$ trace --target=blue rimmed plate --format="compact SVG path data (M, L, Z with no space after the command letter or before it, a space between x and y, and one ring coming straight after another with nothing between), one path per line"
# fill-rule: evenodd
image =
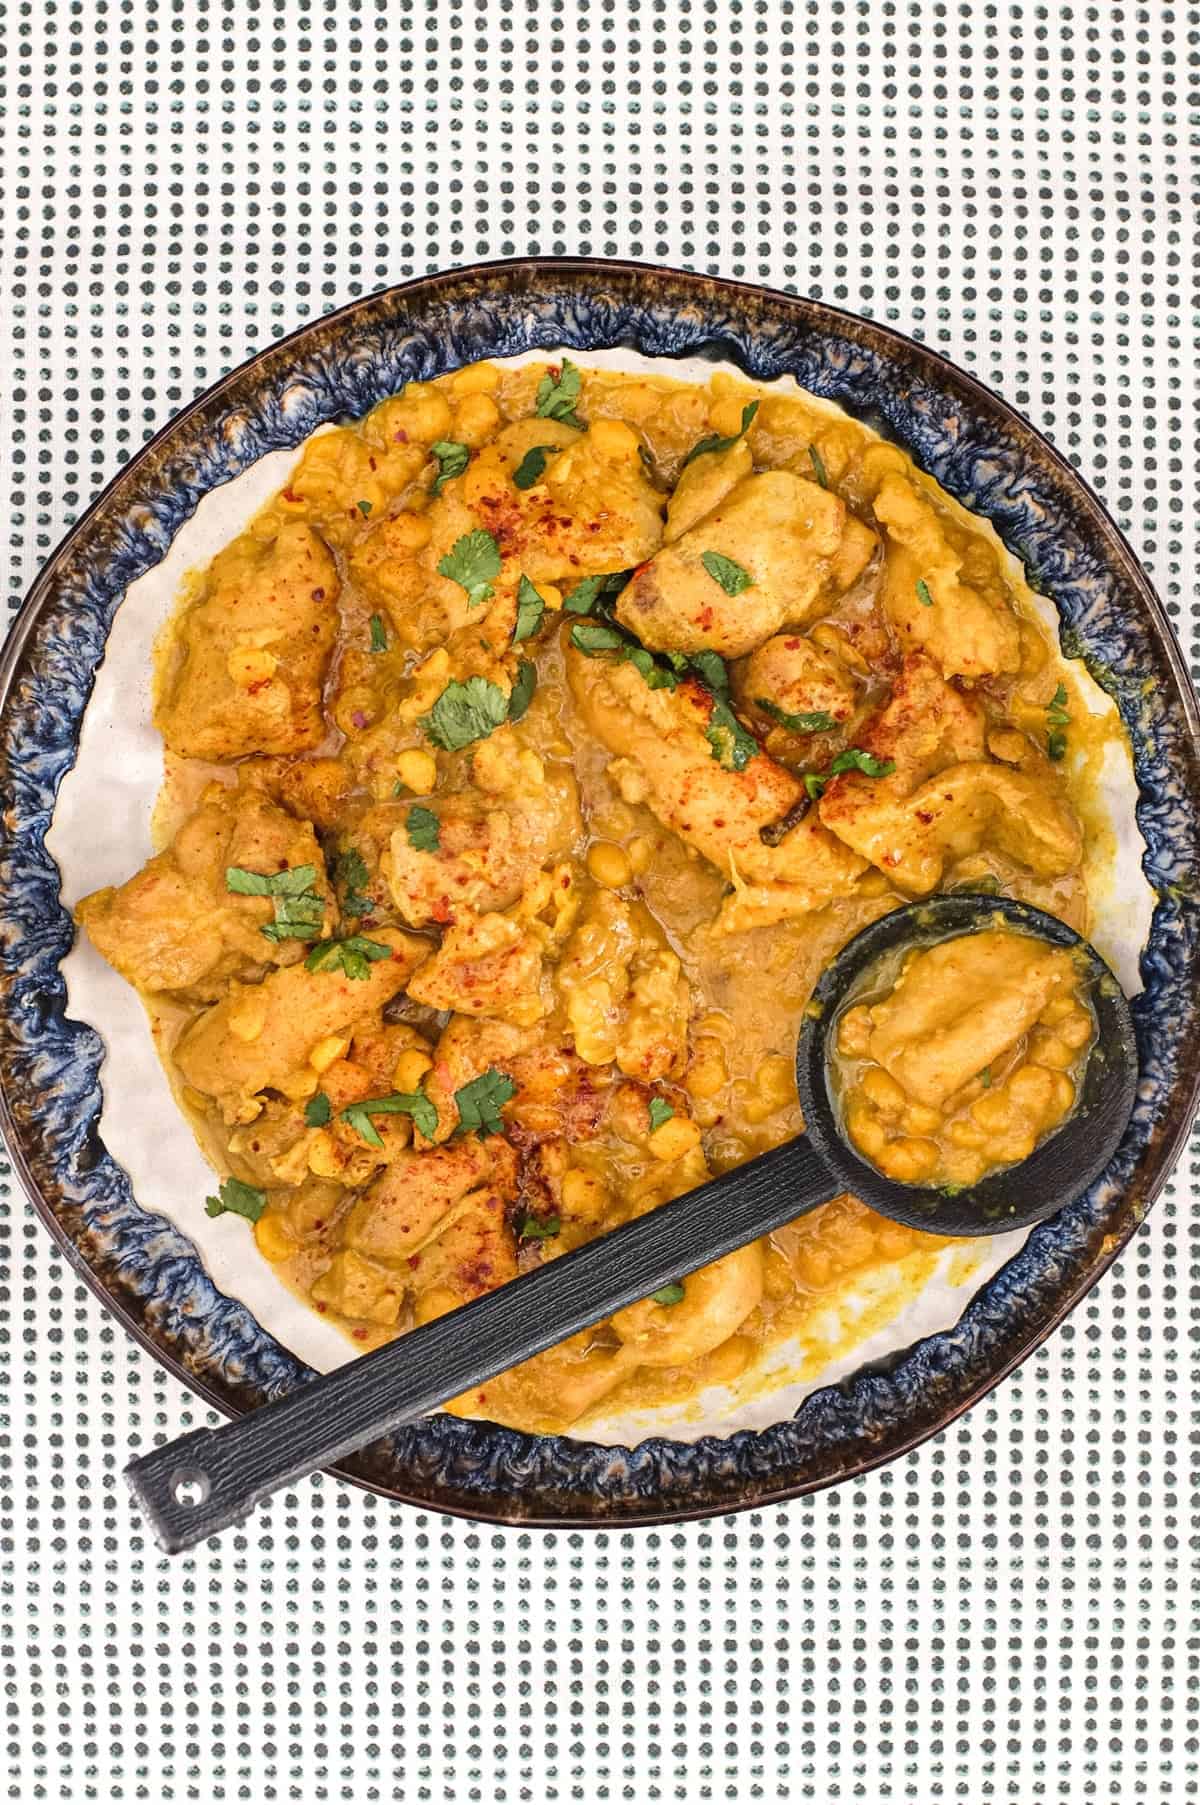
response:
M139 1204L99 1136L101 1024L68 1019L59 964L73 936L44 838L60 780L73 763L85 709L116 608L129 584L159 560L202 497L270 452L293 446L325 422L360 413L404 384L477 359L542 348L630 348L650 357L721 356L762 381L787 375L899 443L966 508L988 519L1060 610L1066 650L1083 657L1119 706L1133 745L1146 876L1159 897L1141 967L1145 988L1135 1003L1144 1077L1132 1127L1107 1172L1074 1207L1038 1231L947 1332L806 1401L794 1419L757 1432L617 1449L435 1417L363 1452L344 1475L430 1509L543 1524L645 1521L760 1505L845 1478L901 1452L947 1423L1037 1345L1098 1277L1142 1218L1190 1124L1197 1086L1197 909L1188 892L1199 868L1200 728L1190 686L1163 611L1124 540L1079 478L1025 421L934 353L883 328L811 302L719 280L619 264L564 260L497 264L416 281L359 302L272 346L196 401L137 456L70 533L33 588L0 668L0 983L0 1106L18 1170L42 1216L86 1280L151 1352L223 1410L249 1409L301 1381L308 1371L237 1302L215 1289L189 1239Z

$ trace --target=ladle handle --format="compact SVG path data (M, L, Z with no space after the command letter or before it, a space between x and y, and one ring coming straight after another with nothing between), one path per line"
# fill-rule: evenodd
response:
M818 1206L839 1188L806 1138L798 1138L447 1314L224 1426L189 1433L129 1464L125 1474L164 1551L178 1553L245 1517L259 1501L308 1473L331 1464L438 1405Z

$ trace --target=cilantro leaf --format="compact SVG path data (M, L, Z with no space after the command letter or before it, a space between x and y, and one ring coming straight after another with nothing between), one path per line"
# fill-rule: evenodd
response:
M497 541L490 532L481 528L462 535L439 562L437 568L440 574L457 583L467 592L469 608L475 608L491 598L495 579L500 575L502 561Z
M378 614L373 614L370 618L370 650L374 655L388 650L388 640L382 617Z
M431 453L438 463L439 470L432 487L432 492L438 495L446 482L459 475L466 469L470 456L469 448L463 443L446 440L437 440L431 446Z
M690 661L691 666L705 684L715 693L721 695L727 694L729 690L729 678L724 659L714 651L704 650L692 655Z
M383 1142L371 1119L372 1115L387 1114L408 1114L419 1131L426 1139L432 1139L438 1127L438 1114L435 1103L422 1092L401 1093L397 1092L382 1097L367 1099L347 1106L339 1112L340 1119L346 1120L364 1142L370 1146L382 1148Z
M358 852L351 848L340 855L335 866L335 881L343 887L342 906L347 915L363 916L372 913L375 907L374 901L370 895L362 893L370 878L368 868Z
M858 747L849 747L837 755L824 773L806 773L803 779L809 796L815 801L820 798L830 778L850 770L857 770L869 777L876 778L890 775L895 769L895 761L878 759L868 752Z
M922 578L917 581L915 585L917 600L923 607L932 608L934 604L934 599L926 581Z
M723 451L729 448L747 432L759 409L760 402L756 400L746 405L743 410L741 427L738 433L727 436L715 434L708 435L697 442L685 458L681 469L685 468L696 458L707 453Z
M712 551L705 551L700 558L706 571L728 596L735 597L754 585L754 578L740 564L722 554Z
M583 424L573 411L580 394L582 379L580 370L564 356L557 377L548 370L539 381L536 400L536 415L540 417L557 420L583 431Z
M561 1219L556 1215L542 1221L527 1213L517 1229L518 1240L545 1240L557 1236L561 1230Z
M660 1305L665 1306L675 1305L683 1301L685 1294L685 1289L682 1282L672 1282L651 1294L651 1300Z
M1054 762L1060 762L1065 755L1067 747L1067 735L1059 729L1049 733L1047 740L1047 755Z
M421 805L415 805L409 810L405 823L409 844L414 850L433 853L440 849L440 821L436 813Z
M650 1101L648 1107L649 1129L652 1134L665 1123L675 1117L675 1110L666 1100L660 1097L653 1097Z
M624 653L625 661L631 663L639 672L650 689L654 690L665 688L673 690L678 686L678 676L669 665L665 665L644 647L636 644L626 644Z
M832 716L823 711L815 711L799 713L789 713L767 698L758 696L754 701L756 706L791 731L804 734L832 731L836 724Z
M516 677L509 697L508 718L511 722L519 721L527 711L536 687L537 674L535 666L529 661L521 660L518 665Z
M554 455L564 448L557 445L535 445L527 451L513 473L513 482L518 489L525 491L535 485L543 475L548 454Z
M705 735L712 749L712 755L724 769L740 772L761 750L757 739L742 724L723 697L715 696Z
M326 1125L331 1118L331 1106L328 1094L318 1090L305 1106L304 1115L306 1126L316 1128Z
M632 575L632 570L584 577L564 599L563 606L565 612L582 615L591 614L601 598L615 596L626 586Z
M499 1113L502 1107L515 1096L517 1087L509 1076L492 1067L454 1093L454 1101L459 1114L459 1133L477 1132L480 1139L503 1131L503 1123Z
M218 1196L208 1196L205 1206L207 1215L214 1218L226 1213L233 1213L241 1216L252 1223L256 1223L263 1213L267 1200L265 1191L249 1185L230 1175L221 1181Z
M456 751L473 742L487 737L508 718L509 699L498 685L480 676L472 676L465 683L454 679L446 686L428 714L420 718L419 724L430 740L447 751Z
M826 468L820 453L815 444L810 444L808 451L815 478L821 488L828 489L829 485Z
M371 514L374 505L368 500L361 499L357 501L356 506L365 519Z
M319 943L310 953L305 962L307 970L313 973L340 968L348 978L360 981L369 977L369 965L391 957L391 948L386 945L355 934L343 939L332 939Z
M520 578L517 595L517 614L511 642L514 645L535 635L541 627L546 605L544 599L529 579L523 573Z
M572 645L587 656L594 656L602 652L623 650L627 642L618 630L607 626L577 621L572 627L569 638Z
M226 867L226 889L234 894L272 897L275 908L275 920L259 929L263 936L276 943L291 938L312 940L316 937L324 917L324 901L311 887L316 879L316 867L305 865L270 874L257 873L238 867Z

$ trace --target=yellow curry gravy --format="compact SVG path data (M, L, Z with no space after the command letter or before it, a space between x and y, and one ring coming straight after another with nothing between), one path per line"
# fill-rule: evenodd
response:
M405 392L308 442L284 490L192 582L158 651L157 719L168 753L161 851L123 886L87 897L77 913L96 945L147 999L180 1100L224 1182L214 1204L249 1216L258 1250L309 1303L369 1348L797 1134L801 1125L791 1070L797 1028L817 974L857 929L910 897L979 883L1043 906L1086 933L1087 800L1078 778L1115 726L1092 715L993 543L890 445L800 394L767 393L717 373L706 386L556 365L477 365ZM794 1336L816 1365L890 1317L945 1247L842 1199L461 1399L457 1408L540 1431L695 1394L715 1383L751 1388L767 1347ZM895 1149L881 1067L860 1077L863 1106ZM860 1305L839 1319L837 1301L854 1284Z

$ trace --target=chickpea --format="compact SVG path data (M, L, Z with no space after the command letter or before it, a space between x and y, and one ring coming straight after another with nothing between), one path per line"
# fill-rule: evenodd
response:
M629 461L638 457L639 440L637 434L623 421L608 419L598 419L592 422L589 434L593 450L604 460L614 462Z
M951 1183L965 1185L975 1184L987 1170L988 1162L984 1155L975 1151L955 1148L944 1152L942 1166L945 1179Z
M767 1253L764 1268L764 1286L767 1297L777 1302L791 1294L794 1283L791 1264L781 1251L772 1247Z
M743 1374L754 1355L755 1343L748 1335L739 1333L730 1337L707 1355L704 1363L705 1375L709 1383L731 1383Z
M561 610L563 603L563 592L559 587L541 582L537 587L540 595L546 607L551 610Z
M701 1132L696 1123L685 1118L671 1117L649 1136L649 1148L655 1157L665 1162L673 1162L683 1157L700 1144Z
M465 397L456 407L453 418L452 433L457 440L472 448L478 448L494 435L500 424L500 413L494 402L486 395L476 394Z
M612 1205L611 1193L601 1180L594 1174L579 1168L572 1168L567 1171L562 1180L562 1205L570 1215L592 1221L603 1220Z
M772 1113L789 1105L795 1100L796 1088L792 1061L781 1055L769 1055L762 1063L757 1074L756 1083L760 1098L771 1106Z
M717 433L724 436L734 436L741 432L742 413L750 398L747 394L739 391L709 404L709 419L712 429Z
M482 363L469 366L455 373L449 384L451 391L456 398L473 395L490 395L495 393L501 382L501 373L493 364Z
M410 1048L401 1053L394 1069L393 1080L396 1091L410 1093L418 1091L425 1074L433 1068L433 1061L427 1053L417 1048Z
M629 843L628 852L631 868L635 875L642 875L649 867L653 858L654 844L646 835L638 835Z
M970 1106L970 1113L978 1125L988 1133L1002 1133L1011 1125L1014 1115L1012 1100L1005 1091L992 1089L981 1096Z
M940 1111L932 1107L918 1104L909 1104L905 1110L901 1119L901 1124L906 1132L920 1136L929 1136L937 1133L943 1127L943 1117Z
M685 1081L689 1094L702 1099L708 1099L717 1095L726 1083L728 1076L724 1051L719 1041L710 1037L697 1039Z
M1076 1052L1058 1034L1039 1027L1030 1037L1030 1058L1034 1063L1058 1070L1065 1070L1073 1064Z
M871 1067L864 1075L861 1082L861 1092L884 1119L900 1117L907 1104L907 1097L899 1083L880 1067Z
M386 404L386 423L382 422L387 437L393 437L398 432L405 432L410 439L415 439L427 444L448 436L451 424L451 408L445 396L428 385L411 382L403 393Z
M609 889L618 890L628 883L632 875L632 869L629 858L622 848L611 843L600 841L589 846L586 859L587 869L590 875L596 882Z
M348 1035L330 1035L317 1042L311 1050L309 1056L309 1064L317 1073L324 1073L330 1065L344 1056L350 1044Z
M917 1183L927 1180L937 1168L939 1157L937 1145L929 1140L902 1137L888 1144L877 1157L877 1162L884 1173L900 1182Z
M794 1269L800 1282L814 1289L819 1289L829 1285L834 1275L833 1261L827 1249L815 1241L806 1241L795 1256Z
M867 1053L872 1027L869 1009L861 1005L848 1011L840 1018L838 1026L838 1051L848 1057L861 1057Z
M1056 1071L1051 1074L1053 1087L1046 1119L1046 1126L1057 1124L1068 1114L1075 1104L1076 1096L1076 1086L1066 1073Z
M968 1149L978 1149L987 1145L987 1137L983 1130L967 1116L949 1123L946 1132L946 1138L954 1147Z
M1019 1068L1008 1081L1009 1094L1020 1109L1036 1122L1042 1120L1051 1104L1054 1074L1044 1067L1029 1064Z
M1085 1009L1075 1009L1057 1024L1057 1035L1071 1050L1079 1051L1091 1040L1093 1026L1091 1018Z
M271 1211L260 1216L254 1226L254 1237L259 1251L270 1261L277 1262L287 1259L296 1251L296 1242L285 1218Z
M434 790L437 780L437 768L435 756L423 749L413 749L399 754L396 765L396 775L399 782L412 793L419 795L428 795Z
M1076 1005L1073 997L1069 994L1054 997L1046 1006L1038 1018L1039 1023L1048 1026L1053 1026L1064 1020L1074 1012Z
M870 1159L876 1159L888 1139L882 1125L870 1106L855 1099L846 1112L846 1127L854 1144Z

